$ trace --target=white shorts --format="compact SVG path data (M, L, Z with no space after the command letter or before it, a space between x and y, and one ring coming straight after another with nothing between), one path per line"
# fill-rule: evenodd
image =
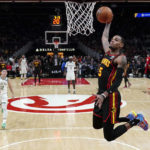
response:
M26 74L27 72L27 71L26 67L22 67L20 71L20 74Z
M8 103L8 98L7 94L0 94L0 102L4 102Z
M68 81L75 80L75 74L73 73L69 74L71 73L67 73L66 76L66 80Z

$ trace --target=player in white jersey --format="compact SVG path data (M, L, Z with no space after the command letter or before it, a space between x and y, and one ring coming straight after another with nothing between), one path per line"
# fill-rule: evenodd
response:
M76 68L75 63L73 60L73 58L71 55L69 58L69 61L67 61L65 66L66 70L65 68L66 72L65 70L66 78L67 82L68 80L68 93L70 93L70 81L72 81L73 87L73 93L75 94L76 93L75 88L75 66Z
M20 70L21 80L23 80L23 76L25 80L26 79L27 69L28 69L27 62L25 56L26 55L22 55L22 57L19 62L19 66Z
M12 94L12 98L14 98L14 94L10 81L7 77L7 70L5 69L3 69L1 73L0 80L0 102L3 115L2 128L5 129L6 127L7 114L8 114L7 109L8 99L7 92L7 88L8 86Z

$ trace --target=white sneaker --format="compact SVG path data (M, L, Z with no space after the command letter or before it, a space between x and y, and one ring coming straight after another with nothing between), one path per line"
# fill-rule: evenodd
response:
M2 125L2 129L5 129L6 127L6 123L2 123L1 127Z

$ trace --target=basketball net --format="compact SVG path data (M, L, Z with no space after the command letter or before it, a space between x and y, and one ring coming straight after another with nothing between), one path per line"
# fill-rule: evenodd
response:
M54 43L54 48L58 48L59 42L60 41L54 41L53 45Z
M70 2L65 2L66 9L67 23L67 29L70 36L72 35L74 36L79 33L87 36L94 32L95 31L93 27L93 13L94 7L96 3L97 2L88 2L80 3L72 2L68 1Z

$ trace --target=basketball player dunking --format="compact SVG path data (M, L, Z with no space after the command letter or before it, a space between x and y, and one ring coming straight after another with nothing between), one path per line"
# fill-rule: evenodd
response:
M33 60L34 74L34 81L36 86L36 79L37 75L39 79L39 83L40 85L40 80L41 76L40 76L42 71L41 68L41 62L38 58L38 56L35 56L35 59Z
M103 128L104 132L104 136L107 141L111 141L114 140L124 134L129 129L136 125L138 125L144 129L144 130L148 130L148 125L144 118L142 114L131 113L126 117L119 118L120 110L121 97L118 88L121 83L122 79L123 72L127 62L126 56L125 55L121 53L121 51L124 45L124 41L122 37L118 35L116 35L112 38L110 44L108 40L109 36L110 24L106 24L102 37L102 42L105 53L105 54L101 62L98 74L98 78L99 88L98 93L95 97L95 102L93 114L93 126L96 130L97 129ZM114 124L118 123L116 122L127 122L124 124L119 126L114 129Z

